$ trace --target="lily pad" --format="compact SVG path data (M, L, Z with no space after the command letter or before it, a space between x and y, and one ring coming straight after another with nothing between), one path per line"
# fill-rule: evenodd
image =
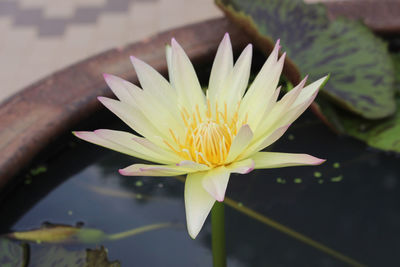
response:
M395 87L398 94L400 94L400 52L393 54L392 57L394 63L395 69Z
M0 266L7 267L21 266L25 266L26 259L24 251L25 247L10 240L2 238L0 238Z
M352 136L358 139L365 141L369 146L387 151L400 152L400 95L397 99L397 106L398 104L397 112L392 116L384 120L375 121L367 120L353 116L346 115L340 117L347 133Z
M325 7L319 4L307 5L298 0L258 0L252 1L230 0L216 0L217 5L234 21L254 37L255 43L264 50L272 47L274 40L280 39L290 58L288 62L289 68L286 74L292 82L297 82L299 78L309 74L312 81L331 72L331 78L322 91L327 97L342 107L365 118L372 119L384 118L394 113L396 105L394 98L394 71L392 62L385 43L373 35L369 29L360 22L340 18L331 22L328 18Z
M29 266L37 267L56 266L93 267L120 267L121 265L118 261L114 261L110 262L107 257L107 251L103 246L98 249L76 250L75 251L69 250L61 246L46 246L44 247L36 248L32 250L31 260L30 258Z

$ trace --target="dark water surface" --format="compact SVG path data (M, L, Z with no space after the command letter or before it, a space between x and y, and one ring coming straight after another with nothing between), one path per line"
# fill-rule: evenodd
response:
M297 167L254 171L247 175L232 175L227 192L228 197L261 214L295 230L367 266L400 266L400 259L397 254L400 250L400 157L366 149L365 145L352 139L338 137L332 133L311 114L307 114L291 126L287 134L271 147L271 151L308 153L328 160L323 165L315 167ZM30 243L30 266L47 266L36 262L40 253L54 249L60 253L53 253L52 257L68 257L69 253L84 253L85 249L94 249L103 245L108 251L108 260L113 261L117 260L124 266L212 266L210 244L210 221L208 220L195 241L187 235L184 209L183 183L173 178L141 177L124 177L118 174L117 170L139 161L133 158L78 141L37 172L43 173L28 176L25 185L0 207L0 231L4 233L39 228L43 222L73 225L82 222L85 227L95 228L111 234L155 223L170 222L176 226L146 232L122 239L88 244L57 245ZM345 262L306 244L234 209L226 207L228 266L349 266ZM0 266L20 266L19 242L10 243L0 238ZM5 265L8 255L15 257L11 264Z

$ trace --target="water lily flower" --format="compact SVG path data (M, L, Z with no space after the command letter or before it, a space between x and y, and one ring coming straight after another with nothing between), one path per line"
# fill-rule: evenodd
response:
M321 164L324 160L305 154L269 152L259 152L269 146L282 136L293 121L299 117L313 101L317 94L319 88L328 77L324 77L305 87L306 78L279 100L280 87L277 88L286 55L279 56L279 41L256 77L247 90L252 57L252 44L247 45L234 65L230 39L227 33L219 46L214 60L207 90L204 94L190 60L176 40L172 38L171 45L165 49L169 72L169 82L150 66L133 56L131 60L143 89L118 77L108 74L104 74L105 81L119 100L99 96L99 101L135 131L138 135L126 132L102 129L91 132L85 131L73 132L77 137L104 147L158 164L154 165L142 164L135 164L119 170L120 174L128 176L174 176L187 174L184 193L188 233L194 239L201 229L215 201L223 201L229 178L231 173L247 174L254 169L274 168L292 166Z

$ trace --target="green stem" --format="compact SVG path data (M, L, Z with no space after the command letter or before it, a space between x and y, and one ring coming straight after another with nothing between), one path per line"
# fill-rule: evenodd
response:
M216 201L213 207L211 212L212 232L212 243L213 265L215 267L226 267L226 263L225 230L225 222L224 207L224 203Z
M140 227L136 228L126 231L118 233L108 235L107 238L109 240L117 240L121 239L138 234L144 233L145 232L154 230L168 227L172 227L174 225L171 223L160 223L158 224L153 224Z

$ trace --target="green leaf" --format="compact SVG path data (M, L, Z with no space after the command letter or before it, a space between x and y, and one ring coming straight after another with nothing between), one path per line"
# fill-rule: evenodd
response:
M375 121L367 120L354 116L350 116L347 114L342 114L341 119L345 128L346 132L350 135L358 139L365 141L369 146L387 151L400 152L400 95L397 100L397 106L398 104L397 112L392 116L384 120Z
M100 249L96 249L92 250L90 249L79 251L71 251L64 248L60 246L46 246L33 249L30 261L28 266L47 267L56 266L91 267L121 267L120 263L117 261L110 262L107 258L107 252L102 245Z
M281 39L281 43L290 58L288 62L289 68L287 74L292 82L297 82L300 77L309 74L312 81L331 72L331 78L322 91L330 99L344 108L365 118L374 119L387 117L395 112L393 65L385 44L371 33L369 29L361 23L341 18L332 22L328 20L325 8L321 5L307 5L298 0L256 0L252 1L230 0L216 0L217 5L235 22L245 29L254 39L257 45L264 51L268 48L272 48L273 40Z
M24 248L23 246L9 240L8 239L0 238L0 266L7 267L21 266L25 266L24 263L26 262L24 258L25 258Z
M400 94L400 52L397 53L393 54L392 55L392 59L394 63L395 71L395 87L398 94Z
M74 251L70 251L60 246L54 246L32 247L30 258L29 266L39 266L43 267L60 266L68 266L85 267L87 266L86 259L86 251L80 251L78 250Z
M102 245L100 249L91 250L87 250L87 263L86 267L120 267L121 265L118 261L114 261L112 262L108 261L107 255L107 251L105 250L103 246Z

